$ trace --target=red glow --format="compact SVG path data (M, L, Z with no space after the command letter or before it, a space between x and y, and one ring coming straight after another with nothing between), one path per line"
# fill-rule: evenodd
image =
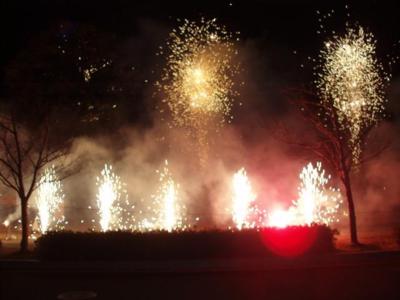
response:
M268 228L261 231L261 238L265 246L271 251L280 256L287 257L295 257L301 255L305 253L311 248L314 243L316 239L317 233L316 229L312 227L287 227L285 228Z

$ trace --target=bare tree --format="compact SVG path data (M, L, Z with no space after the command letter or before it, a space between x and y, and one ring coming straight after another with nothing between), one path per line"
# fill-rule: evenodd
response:
M46 165L57 162L57 167L59 171L66 171L69 167L65 164L59 163L69 152L71 141L59 139L57 141L50 139L50 126L48 118L44 118L44 121L34 124L30 123L29 125L17 119L14 114L0 115L0 182L8 188L15 190L20 200L21 214L22 235L20 249L22 253L28 251L29 224L28 209L28 202L37 186L41 172Z
M281 132L277 135L287 143L300 147L319 159L331 169L340 180L344 189L348 206L351 243L355 245L361 244L359 242L357 231L356 210L353 195L351 180L352 171L359 169L361 165L376 157L380 154L388 147L389 143L374 139L376 143L370 142L369 153L364 153L356 163L353 156L354 152L350 143L351 135L350 131L339 123L336 109L332 106L327 106L322 103L310 92L301 91L302 96L295 96L291 95L291 102L301 113L302 118L312 129L314 134L312 139L304 140L304 134L299 134L288 129L284 126L279 126ZM372 124L363 128L360 137L361 148L365 148L367 141L371 141L370 136L371 131L377 124Z

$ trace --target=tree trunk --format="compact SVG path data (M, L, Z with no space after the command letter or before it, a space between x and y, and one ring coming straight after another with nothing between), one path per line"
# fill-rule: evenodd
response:
M23 253L28 252L28 245L29 229L28 210L28 202L27 200L22 198L20 201L21 201L21 220L22 232L22 236L20 246L20 252Z
M350 229L351 243L354 245L359 245L358 237L357 232L357 227L355 209L352 192L350 178L348 172L344 172L343 181L344 186L346 191L346 196L348 205L349 219Z

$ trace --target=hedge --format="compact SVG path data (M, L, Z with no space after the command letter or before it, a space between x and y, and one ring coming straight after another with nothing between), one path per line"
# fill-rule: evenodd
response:
M142 233L138 232L50 232L40 237L36 242L35 250L38 258L46 260L154 260L187 259L225 258L248 257L293 256L306 255L316 253L325 253L334 251L334 241L335 231L324 225L312 225L310 226L295 226L282 229L277 228L251 229L230 231L226 230L169 232L163 231Z

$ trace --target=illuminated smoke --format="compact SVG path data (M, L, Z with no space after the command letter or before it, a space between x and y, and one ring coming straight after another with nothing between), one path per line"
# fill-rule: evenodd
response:
M45 233L49 230L58 230L63 229L65 222L65 218L62 213L62 206L64 199L64 195L62 185L56 174L54 167L51 167L45 170L39 181L35 196L35 203L37 210L37 220L41 234Z
M6 227L10 226L12 223L19 219L20 219L21 215L21 204L19 199L17 195L16 197L16 206L13 212L8 215L3 223Z
M364 31L360 26L358 29L349 28L344 36L336 36L331 40L325 43L325 48L320 51L321 64L316 83L324 103L329 107L334 108L341 126L343 130L349 130L350 134L350 147L352 147L353 161L358 163L361 153L361 149L360 140L363 129L376 123L384 109L384 91L385 81L389 80L390 76L385 73L382 66L376 59L376 42L373 35Z
M293 208L292 210L292 208L287 210L281 209L274 209L270 215L269 213L268 226L272 227L283 228L293 224L294 220Z

